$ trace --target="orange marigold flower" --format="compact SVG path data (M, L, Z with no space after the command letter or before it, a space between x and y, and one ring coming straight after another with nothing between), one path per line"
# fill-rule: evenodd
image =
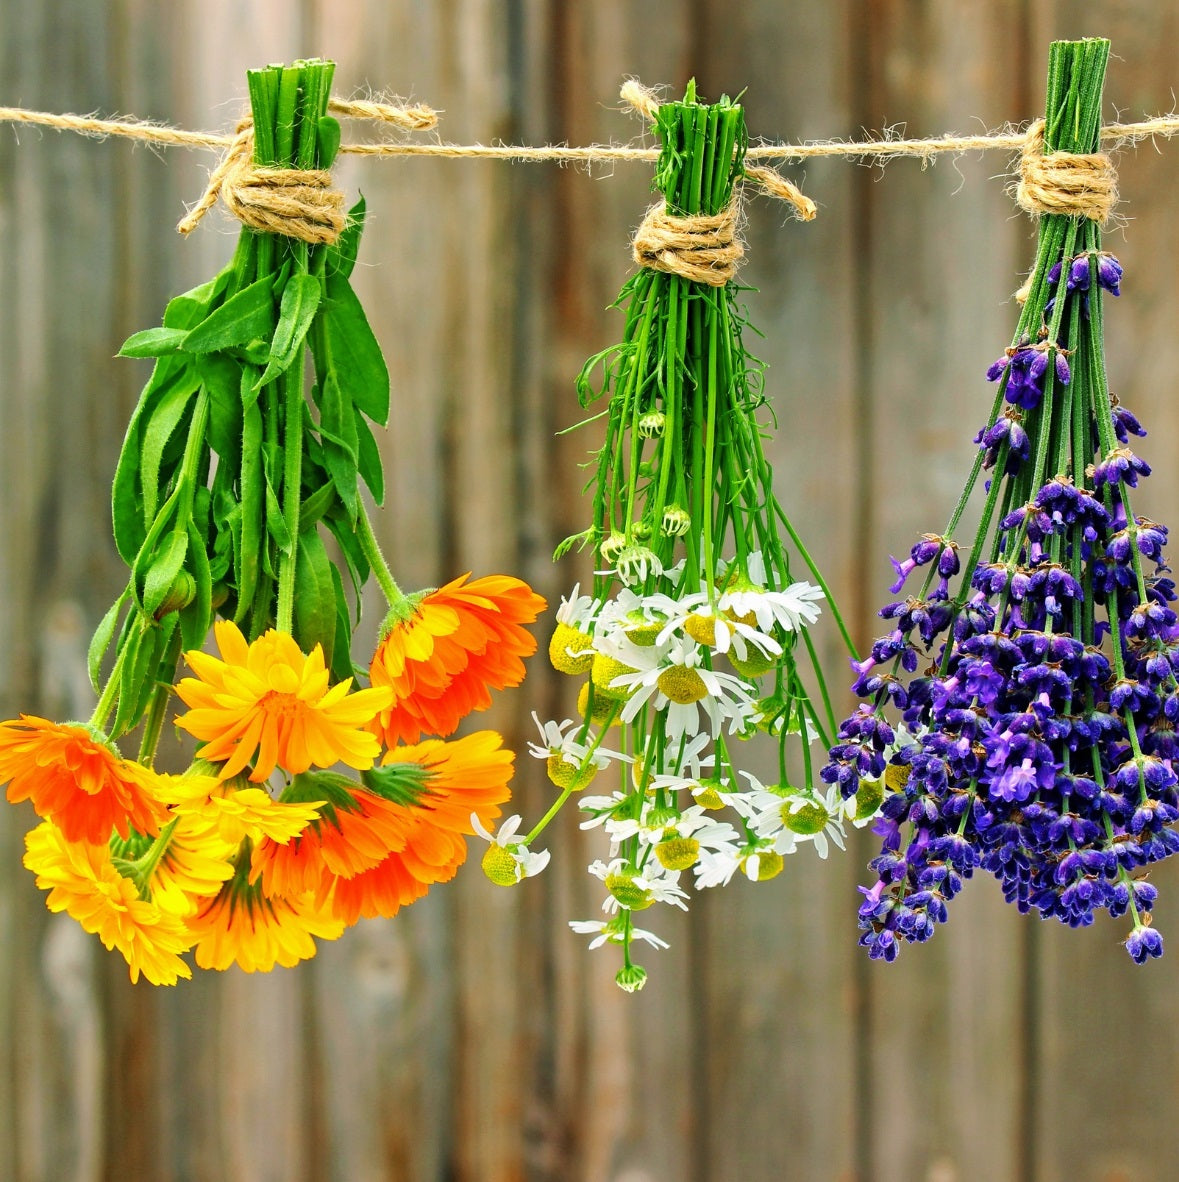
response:
M533 622L545 607L545 600L519 579L495 574L467 583L469 573L430 593L411 597L412 614L389 625L374 655L370 670L371 685L387 687L392 691L392 704L383 709L373 727L387 745L416 742L424 734L443 736L453 734L463 716L491 705L490 690L518 686L524 677L523 659L536 651L536 639L522 627Z
M174 985L179 978L191 978L191 968L178 956L194 942L180 917L141 897L134 881L117 873L108 846L68 841L60 829L47 820L26 834L25 866L35 874L37 887L48 890L47 907L54 912L66 911L88 932L97 934L107 949L117 949L127 959L133 984L141 974L152 984Z
M351 678L330 687L321 647L317 644L310 655L304 655L290 635L272 629L249 645L234 623L218 620L214 629L222 659L194 650L184 654L196 677L180 680L175 690L191 709L176 722L206 744L198 752L206 760L223 764L218 773L222 780L237 775L253 760L252 781L263 782L279 766L293 774L342 762L360 770L372 767L380 747L366 727L393 697L388 687L368 689L349 694Z
M19 719L0 723L0 782L8 781L7 800L14 802L30 799L37 814L59 826L67 841L105 845L114 829L125 839L132 827L142 833L157 833L168 812L155 791L154 773L141 765L122 759L96 730L76 723L59 724L39 717L23 715Z
M382 765L415 764L426 770L425 791L416 805L399 805L408 823L404 848L389 853L378 865L353 876L336 878L330 904L335 915L350 924L360 917L390 916L426 893L430 885L451 880L467 856L466 835L472 834L471 815L476 814L485 826L500 815L500 804L509 799L514 756L496 732L483 731L449 742L431 739L418 745L393 748L386 754Z
M276 965L289 967L316 954L315 938L336 939L346 925L317 902L314 891L292 897L268 896L263 893L261 885L249 883L250 854L248 841L238 858L234 877L224 885L216 897L206 902L186 923L196 940L195 958L198 967L223 970L235 963L246 972L269 971Z
M330 885L332 876L352 877L379 864L390 852L404 848L412 822L410 811L340 776L309 776L305 791L328 800L320 800L317 817L298 835L285 843L270 839L259 842L252 852L251 882L261 877L265 893L291 896Z

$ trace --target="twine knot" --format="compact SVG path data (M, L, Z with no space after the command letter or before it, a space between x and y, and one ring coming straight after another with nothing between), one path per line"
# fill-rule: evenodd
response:
M633 240L633 258L642 267L658 270L716 287L722 287L734 277L744 250L737 234L737 199L735 195L729 205L718 214L676 216L667 212L665 204L661 202L649 208Z
M1034 215L1055 214L1087 218L1101 224L1105 223L1118 201L1117 172L1110 158L1104 153L1085 154L1064 152L1044 153L1044 119L1030 125L1020 158L1016 200L1022 209Z
M346 224L345 194L333 188L329 170L261 167L253 163L254 137L252 120L248 117L239 122L236 136L224 158L211 175L205 192L198 203L178 225L179 233L186 234L193 230L219 197L238 220L255 230L280 234L313 244L330 244L336 240Z

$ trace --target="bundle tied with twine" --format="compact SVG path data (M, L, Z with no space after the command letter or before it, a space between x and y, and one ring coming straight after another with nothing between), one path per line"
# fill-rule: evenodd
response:
M176 227L180 233L188 235L221 197L229 211L244 225L259 231L281 234L312 244L332 244L344 229L347 219L344 193L333 188L330 170L262 167L254 163L254 132L252 118L247 115L240 121L228 150L211 175L203 196ZM426 106L399 106L365 100L331 99L329 112L351 118L378 121L403 130L427 130L437 125L437 114Z
M639 266L678 275L685 279L720 287L733 279L745 252L739 236L740 198L738 189L725 209L715 214L673 215L667 211L666 202L660 201L649 208L632 241L633 258ZM766 194L789 203L800 220L811 221L816 215L816 205L793 184L773 169L758 166L744 165L743 177ZM650 121L654 121L660 106L656 94L636 79L629 79L621 88L621 98Z
M1119 200L1117 171L1110 157L1104 153L1045 152L1045 121L1039 118L1029 126L1019 159L1015 199L1020 207L1034 217L1053 214L1089 219L1104 227ZM1015 293L1015 300L1022 305L1030 294L1030 276Z

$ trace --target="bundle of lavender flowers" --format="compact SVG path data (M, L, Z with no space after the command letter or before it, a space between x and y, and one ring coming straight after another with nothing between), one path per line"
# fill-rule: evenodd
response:
M763 450L761 364L746 354L742 341L744 318L731 277L736 257L734 188L743 176L746 138L742 108L724 97L713 106L698 102L691 83L684 101L659 105L655 121L663 145L654 183L667 201L652 211L670 251L643 264L618 297L627 314L623 342L589 360L577 381L583 406L607 394L604 443L594 468L592 525L558 547L557 558L575 546L592 547L601 564L589 595L575 587L562 603L548 653L557 670L582 679L577 717L542 721L534 752L560 793L542 820L522 837L515 817L493 838L483 866L493 881L509 885L543 868L549 853L530 848L572 794L581 793L582 827L605 830L604 856L588 867L606 890L601 918L572 921L573 930L591 937L590 946L617 946L624 960L616 982L630 992L642 987L647 974L630 956L635 940L666 948L663 938L633 922L636 914L658 903L687 908L682 876L690 871L698 888L727 884L736 874L761 883L780 873L786 856L805 847L821 857L843 844L846 809L838 794L813 778L809 744L834 737L835 721L806 628L817 619L826 590L772 491L772 472ZM778 745L777 769L769 784L738 768L736 746L759 733L770 733ZM785 538L791 542L816 582L795 580L791 572Z
M1118 295L1123 268L1102 246L1098 222L1089 217L1048 214L1041 219L1037 259L1013 343L986 374L999 388L964 492L944 534L925 534L897 567L893 595L905 595L880 610L893 629L875 642L853 688L866 702L842 724L822 777L846 798L884 787L880 853L870 864L878 877L860 905L861 942L873 958L895 959L900 941L923 942L947 916L947 904L978 867L996 876L1009 903L1077 927L1089 925L1100 910L1130 920L1126 948L1137 963L1162 954L1162 938L1150 923L1157 891L1145 878L1146 868L1179 849L1179 836L1168 827L1179 815L1175 770L1179 648L1174 586L1162 556L1168 530L1134 511L1137 485L1151 470L1130 445L1144 430L1108 387L1103 350L1103 296ZM1096 153L1108 41L1090 40L1051 46L1044 152ZM967 549L953 536L981 473L990 473L978 533Z

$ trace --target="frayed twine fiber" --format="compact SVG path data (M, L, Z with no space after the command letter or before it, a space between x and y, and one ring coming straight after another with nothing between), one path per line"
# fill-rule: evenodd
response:
M194 229L220 197L236 219L254 230L285 235L311 244L329 244L337 240L347 221L344 193L331 187L331 172L325 169L267 168L253 164L254 138L252 119L247 116L240 121L228 151L211 175L203 196L176 227L185 236ZM331 99L328 110L348 117L386 122L407 130L429 129L437 124L436 114L428 107L398 107L373 101Z
M1118 181L1116 169L1105 153L1084 154L1065 152L1044 153L1044 120L1040 119L1030 125L1020 158L1016 202L1026 211L1034 215L1053 214L1087 218L1103 225L1107 221L1118 201Z
M738 234L740 195L737 191L725 209L714 215L674 215L667 212L665 202L657 203L648 210L632 242L632 255L639 266L678 275L686 279L720 288L734 278L744 254L744 248ZM815 204L788 180L771 168L746 165L743 177L769 195L788 202L801 220L811 221L817 213ZM620 92L622 100L650 121L655 119L660 105L656 93L632 77L624 83Z

